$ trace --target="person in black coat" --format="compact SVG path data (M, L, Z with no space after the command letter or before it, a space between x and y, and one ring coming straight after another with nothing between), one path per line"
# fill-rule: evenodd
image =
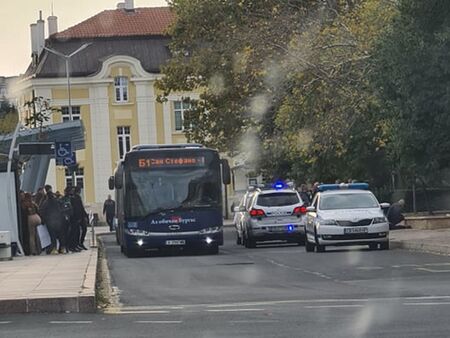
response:
M402 199L397 202L392 204L389 209L387 213L387 218L389 222L389 225L391 229L395 228L398 224L404 220L404 217L402 213L403 207L404 209L405 201Z
M63 212L62 213L60 202L52 191L47 192L47 197L40 207L40 213L43 223L46 224L48 230L50 235L51 241L51 253L54 254L58 253L57 249L57 239L60 244L59 249L59 253L66 253L66 221Z
M84 244L85 239L87 231L88 215L85 210L81 196L80 197L81 189L79 185L74 188L74 193L72 197L73 216L73 222L74 226L78 227L78 232L79 236L78 236L76 244L79 249L87 250Z
M113 220L115 213L115 202L116 201L112 200L111 195L108 195L108 196L107 200L105 200L103 208L103 215L107 216L106 217L107 224L109 225L110 231L113 231Z

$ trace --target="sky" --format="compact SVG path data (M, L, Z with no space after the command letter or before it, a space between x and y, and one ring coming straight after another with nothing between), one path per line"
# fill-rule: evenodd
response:
M43 17L46 22L46 36L47 34L47 17L51 15L52 2L54 14L58 17L58 31L61 31L79 23L92 16L106 9L115 9L119 0L0 0L0 76L13 76L21 74L25 72L31 60L30 24L35 23L39 17L39 10L43 10ZM166 0L134 0L135 7L144 7L167 6Z

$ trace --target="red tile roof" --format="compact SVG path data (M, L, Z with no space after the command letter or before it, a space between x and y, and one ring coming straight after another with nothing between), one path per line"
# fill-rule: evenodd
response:
M52 38L61 39L109 37L143 36L150 35L166 35L166 31L169 26L174 20L175 16L169 7L149 7L147 8L137 8L133 11L127 11L123 9L110 10L106 10L76 25L56 34L52 35Z

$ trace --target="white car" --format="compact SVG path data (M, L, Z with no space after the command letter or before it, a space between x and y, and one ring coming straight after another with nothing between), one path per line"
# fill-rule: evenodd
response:
M304 244L304 234L306 207L304 202L296 191L287 187L277 187L266 189L257 189L246 208L243 214L243 225L242 242L246 248L254 248L257 242L281 240L300 244Z
M249 189L240 200L239 205L233 208L234 215L233 220L236 232L236 244L241 245L243 236L243 221L245 217L245 214L247 211L252 198L255 192L256 187L255 189Z
M389 250L389 224L382 210L390 207L388 203L379 204L375 196L368 189L368 183L355 183L353 184L329 184L319 186L319 190L314 198L311 206L307 208L307 216L305 232L305 245L306 251L311 252L315 249L319 252L325 251L326 246L368 245L370 249L376 249Z

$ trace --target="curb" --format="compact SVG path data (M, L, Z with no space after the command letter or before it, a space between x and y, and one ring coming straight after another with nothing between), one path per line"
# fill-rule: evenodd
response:
M403 249L407 250L418 251L428 253L442 255L450 255L450 246L446 245L442 245L422 242L418 241L410 241L390 240L391 248L396 249Z
M97 264L98 252L98 248L91 248L91 254L87 265L83 282L81 289L77 296L63 296L35 298L25 298L27 297L12 299L0 299L0 314L27 313L66 313L70 312L75 313L92 313L96 311L96 305L95 288Z

